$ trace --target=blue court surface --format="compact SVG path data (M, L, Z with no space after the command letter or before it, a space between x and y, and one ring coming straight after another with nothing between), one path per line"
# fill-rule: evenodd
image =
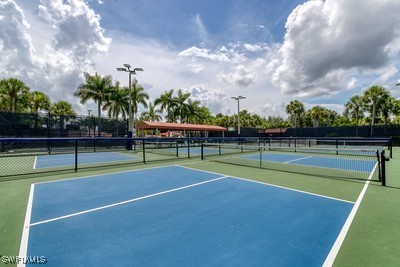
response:
M168 166L127 172L38 184L32 186L30 201L21 249L28 256L46 256L48 266L256 266L322 266L355 203L268 185L233 177L176 166Z
M114 152L98 152L94 153L78 153L78 160L79 164L103 163L110 162L114 162L132 160L137 159L133 156L127 155ZM35 169L48 168L66 166L74 166L75 162L75 154L51 154L47 155L37 156L33 168Z
M263 161L277 162L291 164L315 167L317 168L338 169L352 171L359 171L369 173L371 173L376 163L376 160L356 160L352 158L347 159L345 158L337 158L318 156L311 156L288 154L279 154L263 153L262 158ZM251 159L259 161L260 159L260 155L246 155L239 158Z

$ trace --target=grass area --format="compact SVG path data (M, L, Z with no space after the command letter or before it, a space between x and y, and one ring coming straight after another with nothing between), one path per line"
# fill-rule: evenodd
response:
M153 164L124 166L81 170L77 173L69 172L64 173L42 174L14 177L10 180L3 179L0 183L0 255L18 255L19 248L30 187L32 183L94 175L102 173L113 173L117 171L123 171L153 167L161 165L180 164L190 167L263 182L351 201L355 201L364 185L364 181L358 181L324 178L253 168L202 161L198 158L184 160L159 162ZM394 158L387 165L388 180L385 188L375 182L371 182L363 201L352 224L349 232L335 262L334 266L400 266L400 210L397 205L400 201L400 148L394 148Z

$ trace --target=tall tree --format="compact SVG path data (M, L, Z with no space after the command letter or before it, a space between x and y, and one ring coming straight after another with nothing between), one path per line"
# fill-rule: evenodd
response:
M292 100L286 107L286 111L288 115L289 113L290 118L294 121L294 128L297 128L298 122L300 122L302 114L305 112L304 104L297 100Z
M110 91L110 95L106 101L103 107L103 110L108 110L108 116L114 118L118 120L120 114L125 120L127 115L128 110L129 98L129 90L126 88L119 88L120 84L121 83L117 82L116 83Z
M165 111L167 112L166 119L168 122L172 122L173 121L172 114L172 108L175 104L173 96L174 89L170 89L169 91L166 91L162 94L161 94L159 98L155 99L154 104L155 105L160 105L160 107L161 111Z
M376 85L374 85L364 92L363 97L364 106L367 107L367 108L371 115L371 127L370 134L371 138L373 136L373 132L376 115L379 107L378 105L381 98L385 97L390 94L389 93L384 87Z
M396 99L388 94L382 97L379 102L379 106L381 113L385 126L387 126L390 115L395 114L396 112L397 107L397 103Z
M344 114L345 116L351 118L351 119L355 119L356 127L359 125L359 120L364 116L363 97L362 97L359 95L355 95L354 97L353 95L345 105L345 109Z
M321 121L328 120L330 115L326 108L316 105L318 106L314 106L309 112L310 112L310 116L313 121L313 127L319 127Z
M4 79L0 81L0 86L2 94L8 96L11 102L10 104L11 110L14 113L16 110L16 106L17 102L27 102L30 89L24 82L18 79L14 78L10 78L8 79ZM23 108L22 106L21 109Z
M160 121L162 118L160 114L161 114L161 112L158 108L157 110L156 107L153 103L150 103L148 106L148 110L142 113L142 116L144 120L151 121Z
M138 109L139 104L141 104L146 108L148 107L147 102L147 101L149 98L149 96L147 92L145 92L143 87L139 85L138 85L136 80L134 80L132 84L131 99L132 97L132 106L133 118L134 126L136 121ZM136 126L134 127L136 131Z
M69 116L73 117L77 116L77 114L73 109L71 104L66 101L59 101L50 106L50 110L51 114L56 115L65 116Z
M97 104L98 108L98 135L101 136L101 111L103 104L103 102L107 101L109 97L113 87L112 81L112 77L110 75L102 76L97 73L95 75L91 75L87 73L84 73L85 81L84 83L80 84L74 94L76 96L81 99L81 104L85 104L89 100L93 100Z
M176 110L178 114L180 122L181 123L183 123L184 115L184 114L187 109L187 104L186 102L190 96L190 93L186 92L185 94L182 90L183 89L178 89L178 91L177 95L174 99L175 104L176 106Z
M38 91L34 91L29 94L29 103L31 111L37 114L40 110L49 110L51 103L49 96L42 92Z
M186 107L186 122L188 123L192 123L197 120L197 118L200 114L200 102L196 100L194 102L193 100L189 98Z

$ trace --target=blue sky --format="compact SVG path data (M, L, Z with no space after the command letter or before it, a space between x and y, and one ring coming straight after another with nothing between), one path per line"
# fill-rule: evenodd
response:
M399 70L400 34L400 0L375 1L355 0L312 0L308 1L250 0L189 1L181 0L40 0L36 1L16 0L1 0L0 5L0 57L0 78L15 77L22 79L34 90L45 91L55 102L62 99L71 102L79 114L86 114L89 109L96 110L93 102L83 105L72 94L82 81L84 72L111 75L125 86L128 82L127 74L115 71L125 63L145 69L135 77L150 95L152 101L167 89L182 89L187 91L215 114L220 112L231 114L236 113L236 103L229 97L240 95L247 96L241 103L241 107L264 116L286 116L285 107L291 100L298 99L309 109L314 105L321 105L341 113L345 102L354 94L360 94L374 83L384 86L396 97L400 97L399 88L394 85L400 78Z
M128 1L115 0L92 6L102 16L102 26L107 29L128 32L134 35L161 40L183 49L188 46L203 42L216 46L231 42L279 42L283 40L285 22L287 17L296 6L305 1L285 1L273 0L267 1L263 0L237 1L225 0L217 1L213 0L197 1L174 0L170 1ZM203 35L200 24L204 27L207 37Z

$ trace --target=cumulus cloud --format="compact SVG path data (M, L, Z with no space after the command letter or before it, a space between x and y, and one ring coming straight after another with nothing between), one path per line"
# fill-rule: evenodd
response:
M0 65L6 71L2 73L0 78L17 77L24 81L34 90L43 90L55 101L63 99L76 103L74 108L80 108L77 104L78 100L71 95L82 81L82 72L93 72L94 68L93 58L100 53L106 53L112 40L104 36L104 31L100 25L100 18L88 5L85 1L75 0L64 1L60 0L40 0L38 16L42 17L42 23L50 24L54 31L46 33L49 41L43 45L41 53L36 52L32 43L31 28L21 8L12 0L0 1L0 22L2 30L0 34L0 54L2 59Z
M25 70L34 66L35 51L33 47L31 37L28 33L30 26L25 17L23 12L20 8L14 1L9 0L7 1L1 1L0 4L0 50L1 59L0 63L0 67L4 76L9 76L14 74L23 76L27 74Z
M400 50L399 40L400 36L400 30L395 28L394 25L399 25L400 21L398 14L400 7L400 2L395 0L382 1L344 0L317 0L306 2L295 9L288 18L286 24L286 32L284 42L279 48L272 74L272 83L286 94L293 94L306 97L333 94L345 88L352 81L348 74L350 70L365 71L382 71L383 67L392 64L393 55L397 55Z
M207 106L212 113L217 114L217 113L230 114L231 112L229 105L230 99L223 91L216 89L208 89L202 85L191 86L187 91L191 94L192 99L200 101L201 105Z
M179 57L188 57L208 60L221 63L236 63L244 61L245 59L244 55L239 52L233 47L228 48L224 46L220 47L217 51L213 51L207 48L193 46L179 53Z
M265 50L269 49L267 44L256 43L258 44L252 44L246 43L243 45L245 49L251 52L259 52Z

